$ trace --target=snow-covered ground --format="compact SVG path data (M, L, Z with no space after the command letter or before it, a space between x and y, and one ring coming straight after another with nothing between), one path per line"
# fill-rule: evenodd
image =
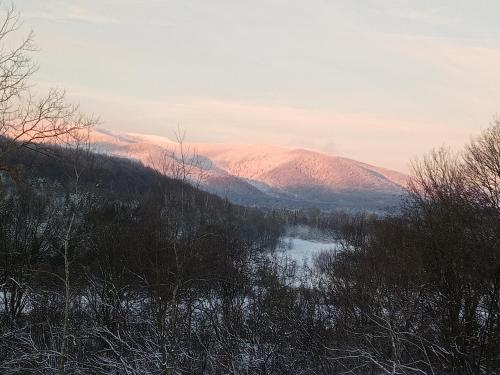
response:
M305 226L293 226L288 229L284 237L282 237L281 242L277 250L282 251L288 256L300 265L305 262L310 263L314 255L324 251L338 249L339 245L337 241L333 237L327 233L319 231L318 229Z
M335 241L329 242L316 241L312 240L307 240L299 238L289 237L285 237L282 239L284 247L284 250L288 256L289 256L299 264L303 264L305 262L309 263L314 255L322 251L335 249L339 246Z

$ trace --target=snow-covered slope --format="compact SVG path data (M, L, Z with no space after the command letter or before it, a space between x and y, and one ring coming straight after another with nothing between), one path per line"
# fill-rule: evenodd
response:
M183 147L184 160L188 166L189 178L200 183L201 187L239 203L259 206L296 208L315 207L326 209L378 210L395 204L406 182L407 176L400 173L349 159L301 149L289 149L267 145L254 145L199 143L185 143ZM119 133L98 129L93 131L92 138L98 151L139 160L144 163L174 175L179 173L181 151L176 143L164 137L131 133Z

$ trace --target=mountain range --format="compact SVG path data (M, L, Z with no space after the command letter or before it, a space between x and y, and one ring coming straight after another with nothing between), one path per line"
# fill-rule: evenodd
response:
M176 142L165 137L135 133L115 132L103 129L94 129L91 135L91 140L97 152L137 160L166 174L175 177L188 179L194 184L238 204L271 208L317 208L328 211L337 210L357 211L361 210L376 211L384 211L397 205L405 186L408 176L398 172L346 158L303 149L291 149L268 145L258 145Z

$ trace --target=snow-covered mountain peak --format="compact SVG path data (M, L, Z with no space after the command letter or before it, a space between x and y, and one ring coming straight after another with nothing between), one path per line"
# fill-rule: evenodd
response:
M203 143L185 143L183 149L194 179L203 177L202 187L208 190L232 199L240 203L293 208L297 207L344 208L371 208L391 204L402 191L408 177L404 174L342 157L305 149L291 149L270 145L258 145ZM110 132L104 129L95 129L92 136L98 150L119 156L139 160L147 165L156 166L155 160L170 158L172 167L178 163L179 147L175 142L165 137L135 133Z

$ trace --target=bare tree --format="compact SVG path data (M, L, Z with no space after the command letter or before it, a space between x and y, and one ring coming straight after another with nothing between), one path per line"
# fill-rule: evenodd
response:
M484 326L480 333L480 341L476 367L478 373L485 368L486 374L491 371L492 361L494 357L493 352L496 345L493 337L499 323L500 308L499 304L500 294L500 262L496 254L500 244L497 233L500 226L500 120L496 119L494 123L479 136L473 139L466 148L463 159L466 181L469 187L472 203L484 209L479 216L484 221L482 237L486 239L487 244L491 247L490 252L482 255L488 260L487 264L490 277L490 281L487 285L487 297L482 302L482 308L484 320Z
M90 127L96 123L95 118L81 114L77 105L67 104L65 91L55 88L50 90L46 95L38 97L32 92L33 85L31 81L38 68L31 55L36 51L33 32L29 32L20 42L16 42L22 24L20 16L13 5L4 6L3 15L0 21L0 170L11 175L15 172L4 163L5 156L20 147L42 152L46 151L45 144L65 142L68 138Z
M157 171L163 175L191 184L195 187L199 187L205 179L207 174L203 162L202 158L199 154L196 149L186 144L186 130L179 127L174 132L175 143L170 147L165 148L157 155L149 155L148 163Z
M73 188L67 199L66 207L68 219L63 233L61 254L64 262L64 272L62 279L64 290L64 304L62 333L60 351L59 370L62 375L65 371L65 365L67 354L67 341L70 322L70 312L72 296L71 285L71 259L70 248L73 238L75 230L75 226L78 225L79 214L83 209L83 205L85 204L86 194L80 192L80 183L82 175L85 171L92 160L91 147L88 133L81 131L69 136L73 139L73 143L68 143L69 148L65 152L69 161L66 173L73 181Z
M487 129L478 137L472 140L467 147L463 158L467 173L467 181L476 191L477 196L481 201L495 210L500 214L500 120L496 120L493 126Z

